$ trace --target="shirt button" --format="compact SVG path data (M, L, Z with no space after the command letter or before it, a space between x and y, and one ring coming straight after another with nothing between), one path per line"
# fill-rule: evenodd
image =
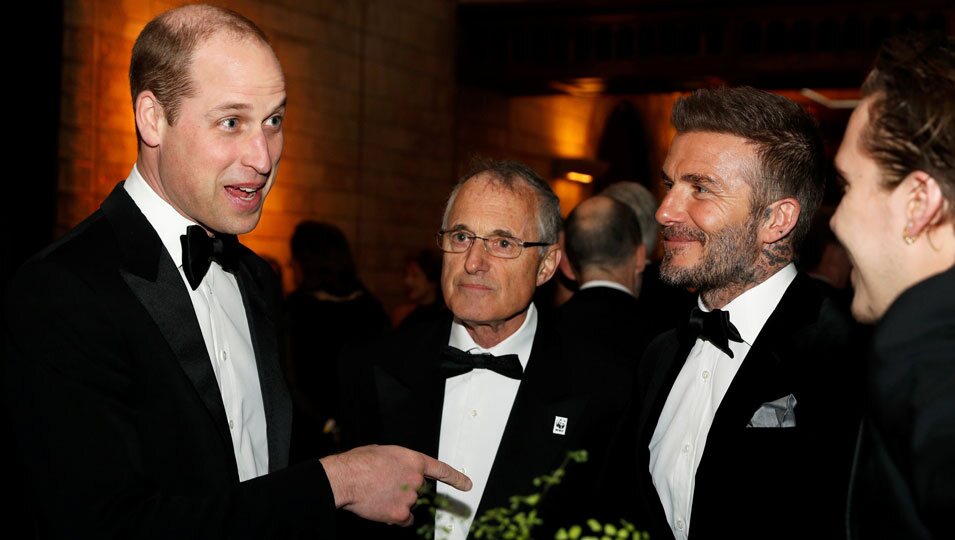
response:
M689 453L691 449L691 445L688 443L682 447L682 452L685 454Z
M452 532L454 529L454 525L452 524L448 524L444 526L444 530L447 532Z
M230 418L229 421L229 427L231 431L234 427L234 420Z
M228 360L228 355L227 351L223 350L222 350L220 354L221 360L224 362Z
M467 472L467 468L465 467L460 467L460 469L459 469L461 473L466 474Z
M683 530L685 526L685 524L683 520L682 519L678 519L676 522L676 526L678 530Z
M470 416L472 417L476 417L478 415L478 411L476 409L472 409L470 412Z
M707 380L710 376L710 372L708 370L704 370L702 373L702 378L703 380Z

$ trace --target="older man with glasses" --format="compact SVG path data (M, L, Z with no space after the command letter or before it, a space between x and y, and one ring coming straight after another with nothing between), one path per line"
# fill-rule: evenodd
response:
M483 161L461 179L451 193L436 240L444 255L441 285L451 314L441 322L410 328L366 356L373 359L370 393L351 392L364 409L363 442L401 443L432 456L439 456L474 480L474 488L467 493L438 486L437 491L455 501L454 510L436 512L436 538L467 539L473 518L492 508L508 506L510 496L538 492L531 480L558 467L570 450L588 449L592 459L586 464L572 467L564 484L548 491L541 510L547 529L576 517L591 483L585 481L590 468L597 467L622 408L615 398L628 390L624 369L598 358L571 358L562 353L564 340L531 301L536 289L552 277L562 257L557 241L561 223L558 198L536 172L517 162ZM384 533L403 534L396 529Z

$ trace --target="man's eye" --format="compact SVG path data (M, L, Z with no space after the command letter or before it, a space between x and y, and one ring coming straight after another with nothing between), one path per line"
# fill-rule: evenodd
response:
M668 192L672 187L673 186L673 182L671 181L666 181L666 180L661 183Z
M237 118L228 118L220 121L220 126L230 130L234 129L238 127L239 122Z
M451 237L452 241L458 243L465 243L469 240L469 236L465 233L460 232L458 233L454 233Z
M497 241L499 248L506 250L513 248L515 244L509 239L505 238L499 238Z
M279 115L273 115L266 120L266 124L272 127L278 127L282 125L283 121L283 117Z
M698 184L694 187L698 193L710 193L709 189L702 185Z

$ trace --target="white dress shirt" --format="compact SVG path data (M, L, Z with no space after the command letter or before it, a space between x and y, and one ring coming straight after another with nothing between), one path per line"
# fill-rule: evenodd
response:
M193 222L182 216L149 186L134 166L123 187L158 234L166 250L177 265L189 294L219 387L229 426L240 482L268 473L268 448L264 407L247 316L235 276L223 270L217 262L212 262L208 272L196 290L191 289L182 267L182 247L180 237Z
M606 280L591 280L580 286L578 290L583 290L591 288L604 287L618 290L627 294L633 297L633 292L623 285L614 281Z
M733 379L761 330L797 274L794 264L789 264L765 281L746 291L721 309L730 313L730 321L738 330L744 342L729 341L729 345L735 357L730 357L708 341L697 339L671 389L657 423L649 445L650 455L649 469L657 492L676 540L686 540L688 536L695 484L695 476L715 414ZM698 300L700 310L708 311L702 300Z
M467 505L473 515L464 520L440 510L436 512L436 539L464 540L480 502L513 404L521 382L482 368L446 380L439 443L439 459L463 472L471 478L474 487L468 492L460 491L443 483L438 483L437 492ZM538 318L535 306L531 303L522 326L513 334L490 349L483 349L476 344L464 326L457 322L452 323L449 345L470 353L490 353L494 355L517 354L521 365L525 370L532 349Z

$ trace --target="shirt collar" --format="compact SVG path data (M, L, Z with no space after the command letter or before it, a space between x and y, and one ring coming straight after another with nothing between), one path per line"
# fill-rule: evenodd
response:
M633 293L628 288L617 282L606 280L593 280L587 282L580 286L579 290L590 289L588 288L604 287L619 290L633 297Z
M164 246L172 259L178 267L182 267L182 246L180 238L186 231L186 227L196 224L182 216L167 202L161 198L145 180L138 170L135 164L124 184L124 188L137 206L158 234Z
M521 364L525 370L530 355L536 331L538 317L536 307L531 303L528 308L524 321L517 331L496 345L488 349L484 349L476 344L463 324L455 320L452 324L449 345L466 352L489 353L497 356L516 353Z
M797 274L794 264L790 263L763 282L746 291L726 305L723 310L729 312L730 321L738 330L745 343L751 346ZM697 302L701 310L710 311L703 303L700 297Z

